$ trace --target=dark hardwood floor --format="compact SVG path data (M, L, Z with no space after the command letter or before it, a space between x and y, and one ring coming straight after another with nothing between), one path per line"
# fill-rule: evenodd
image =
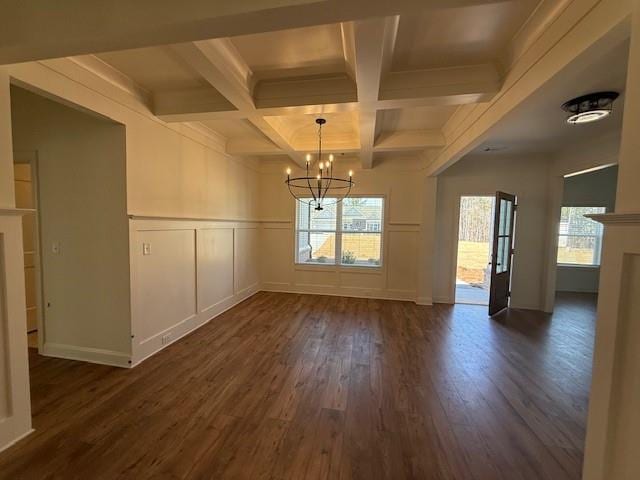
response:
M553 317L528 311L512 311L497 320L487 319L485 307L463 305L423 307L401 302L287 294L260 293L130 371L31 355L32 396L35 433L0 455L1 479L108 479L123 478L300 479L304 478L403 479L580 479L594 331L595 301L591 296L563 296Z

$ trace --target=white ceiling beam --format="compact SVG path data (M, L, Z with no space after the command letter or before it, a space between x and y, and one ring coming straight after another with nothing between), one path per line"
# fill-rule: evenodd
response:
M299 114L315 114L354 111L364 108L370 110L382 110L408 108L424 106L458 105L490 101L499 90L501 85L500 76L495 66L488 64L435 69L407 72L394 72L383 76L380 87L380 99L361 102L357 97L356 86L349 78L343 76L261 82L254 88L255 111L264 116ZM156 116L169 122L196 121L225 118L247 118L246 113L239 110L214 88L199 88L179 91L159 92L153 96Z
M379 99L383 103L392 105L394 100L425 101L432 99L453 104L469 103L469 98L473 98L475 103L489 100L498 93L501 87L501 79L497 68L491 64L483 64L481 65L461 66L389 73L382 80ZM407 102L398 102L402 104Z
M216 113L224 112L227 114L226 118L237 117L241 115L233 115L240 113L228 100L215 89L207 87L174 91L158 92L153 95L153 109L156 116L164 121L172 122L195 121L200 121L210 119Z
M382 77L389 66L395 43L399 21L399 15L380 19L366 20L354 22L352 26L342 25L343 36L351 45L345 46L346 61L352 61L356 79L359 108L360 153L363 169L372 169L377 115L376 105L378 101Z
M286 107L307 107L328 106L332 104L353 103L357 102L357 92L355 82L345 74L327 76L321 76L309 78L294 78L278 80L261 81L256 86L253 93L254 100L258 110Z
M218 39L171 46L175 52L193 68L236 109L246 115L246 119L252 124L294 161L304 167L305 161L303 155L295 151L281 132L256 111L252 95L252 73L229 39Z
M56 2L55 15L51 14L51 0L31 0L27 2L3 2L0 24L0 65L52 58L170 44L335 23L407 13L432 8L450 8L481 4L495 3L495 0L286 0L246 0L239 2L224 0L195 0L187 2L177 2L173 0L112 0L108 3L101 0L69 0L65 2Z
M440 130L405 130L386 133L379 135L375 143L374 148L374 152L402 151L411 151L435 148L442 148L447 144L444 136Z

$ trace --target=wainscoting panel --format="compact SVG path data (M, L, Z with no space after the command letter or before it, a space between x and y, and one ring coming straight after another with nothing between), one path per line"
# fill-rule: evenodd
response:
M185 322L196 315L196 287L195 230L167 230L165 231L140 231L137 236L142 244L134 253L138 258L137 285L138 300L134 314L136 318L134 333L140 343L146 342L174 327L181 322ZM149 246L149 254L144 254L143 249L145 244Z
M220 228L218 229L203 229L197 230L197 257L198 311L203 312L212 309L217 305L233 296L234 292L234 228Z
M257 226L243 226L235 229L235 249L234 253L235 273L235 285L236 293L240 293L256 287L257 288L259 284L259 256L258 252L259 238L259 230Z
M418 270L417 255L419 251L419 233L415 231L396 231L388 232L387 259L388 263L394 267L388 269L387 289L395 291L412 291L415 296L416 290Z
M132 288L132 353L131 364L135 365L255 293L259 290L259 275L257 262L258 226L253 222L147 218L130 219L131 282Z

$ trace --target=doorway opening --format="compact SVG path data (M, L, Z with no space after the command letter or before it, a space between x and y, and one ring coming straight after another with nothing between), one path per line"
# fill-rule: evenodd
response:
M570 175L564 179L563 197L560 209L558 234L557 238L556 295L590 297L595 303L599 288L600 258L604 230L602 224L590 219L588 215L613 212L615 209L618 166L604 166L588 172Z
M492 243L495 202L495 196L462 196L460 200L460 213L459 218L455 293L455 302L460 303L480 305L488 305L490 295Z

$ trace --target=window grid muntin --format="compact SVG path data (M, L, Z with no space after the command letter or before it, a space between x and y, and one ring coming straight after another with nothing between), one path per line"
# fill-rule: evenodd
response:
M296 201L295 222L294 235L295 233L294 245L295 249L294 256L294 263L298 265L303 265L347 267L381 268L383 264L384 240L385 210L385 197L382 195L353 195L348 198L380 199L380 220L379 218L380 229L376 231L368 230L350 230L344 229L343 212L343 201L339 202L335 204L336 212L336 230L318 229L299 229L299 211L301 202ZM342 239L343 233L353 234L377 235L380 237L378 254L379 260L377 264L373 265L363 264L365 263L354 264L342 263L343 258ZM335 233L335 261L331 263L307 262L299 260L299 233Z

